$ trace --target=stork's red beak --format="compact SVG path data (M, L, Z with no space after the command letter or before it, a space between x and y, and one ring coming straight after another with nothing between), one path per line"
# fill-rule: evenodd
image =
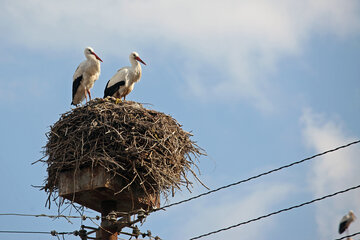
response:
M135 59L145 65L147 64L139 57L136 57Z
M93 51L92 53L96 58L97 59L102 62L104 62L100 59L101 58L97 56L97 53L96 55Z

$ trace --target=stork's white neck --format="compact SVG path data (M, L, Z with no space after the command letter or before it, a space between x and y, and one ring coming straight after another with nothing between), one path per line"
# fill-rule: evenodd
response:
M91 61L98 62L98 61L94 55L92 54L87 54L85 55L87 59L87 60Z
M137 68L135 67L140 66L139 62L133 58L128 59L130 60L131 66L133 68Z
M131 64L131 70L134 72L140 72L141 74L141 66L139 62L134 59L132 59L130 60Z
M93 69L93 71L100 71L100 62L94 55L90 54L88 54L87 56L86 54L87 62L86 60L86 65L87 65L89 69Z
M141 77L141 73L142 71L140 63L134 59L132 59L130 60L131 64L131 70L132 78L131 76L130 81L129 83L131 84L135 82L138 82L139 81Z

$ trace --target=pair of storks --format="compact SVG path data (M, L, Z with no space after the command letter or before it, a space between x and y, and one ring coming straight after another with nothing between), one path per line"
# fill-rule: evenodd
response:
M85 56L86 60L80 63L73 76L72 105L78 105L85 98L87 102L87 95L91 101L91 95L90 90L93 86L95 82L99 77L100 73L100 61L103 62L97 55L91 47L87 47L84 51ZM131 65L130 67L124 67L118 70L116 74L108 81L104 91L104 97L111 96L115 97L119 99L124 98L133 90L134 84L140 80L141 76L141 67L139 63L140 62L146 65L139 56L137 52L132 52L129 57Z

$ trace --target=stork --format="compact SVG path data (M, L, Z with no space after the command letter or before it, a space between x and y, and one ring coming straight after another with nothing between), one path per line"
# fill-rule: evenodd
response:
M348 234L348 228L351 223L356 219L356 217L353 212L354 211L349 211L349 213L342 218L339 225L339 234L342 234L346 230L347 232L347 236Z
M112 96L117 98L121 100L122 96L125 99L128 94L133 90L134 84L140 80L142 72L141 66L139 62L145 65L147 64L140 58L138 53L132 52L129 56L129 60L131 64L131 67L124 67L118 70L116 74L108 81L104 91L104 98L108 96Z
M73 76L72 100L71 104L76 106L78 104L85 98L87 103L87 95L89 96L89 100L91 100L91 95L90 90L93 86L95 82L99 77L100 73L100 61L103 62L95 53L91 47L85 47L84 53L86 60L80 63L75 72Z

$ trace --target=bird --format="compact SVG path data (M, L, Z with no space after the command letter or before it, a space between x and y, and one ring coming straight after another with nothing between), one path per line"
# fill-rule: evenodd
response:
M339 225L339 234L341 234L346 231L348 231L348 228L349 226L356 218L355 214L350 209L349 213L342 218Z
M129 60L131 64L131 67L124 67L118 70L115 74L107 83L104 92L104 99L108 96L112 96L120 100L120 102L123 97L125 102L126 96L134 89L134 84L140 80L142 73L140 62L145 65L147 64L138 56L140 55L136 52L132 52L129 56ZM118 104L118 100L116 101Z
M80 63L75 72L73 76L72 99L71 105L77 106L85 98L87 103L87 95L89 96L89 100L91 100L91 95L90 90L93 86L95 82L99 77L100 73L100 62L103 62L94 51L91 47L85 47L84 54L87 59Z

